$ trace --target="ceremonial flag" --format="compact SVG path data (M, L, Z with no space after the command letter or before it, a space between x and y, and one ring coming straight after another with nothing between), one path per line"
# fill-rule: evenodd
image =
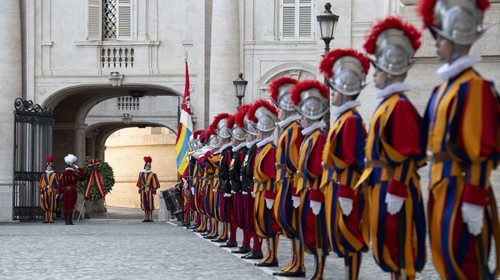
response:
M184 174L184 172L187 166L188 142L193 130L193 126L191 117L190 98L190 89L187 58L185 64L185 87L183 101L181 105L181 109L178 127L178 131L177 136L175 149L177 158L176 159L177 172L180 174Z

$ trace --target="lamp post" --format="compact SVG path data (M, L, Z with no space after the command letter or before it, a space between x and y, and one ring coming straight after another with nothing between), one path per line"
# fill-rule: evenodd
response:
M317 15L317 20L319 24L320 28L321 38L325 44L325 50L324 55L330 50L330 43L334 38L334 31L339 18L339 16L332 13L331 10L331 5L329 2L325 4L325 11L321 14ZM324 117L325 122L329 128L330 122L330 110L329 108ZM325 85L329 86L327 79L326 77L324 80Z
M132 123L133 116L128 113L124 113L122 116L122 121L123 119L124 124L128 126L129 125Z
M233 83L235 87L235 92L236 96L238 99L238 106L239 108L242 104L242 99L245 95L245 92L248 81L244 80L243 77L243 73L241 73L238 75L238 79L236 79Z

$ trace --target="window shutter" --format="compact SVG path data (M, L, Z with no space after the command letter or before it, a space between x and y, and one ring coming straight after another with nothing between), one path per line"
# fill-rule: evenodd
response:
M131 0L118 0L118 39L121 40L130 40L131 38Z
M296 20L295 13L295 0L283 0L281 26L281 32L282 38L287 39L293 39L295 36L295 24Z
M299 9L299 38L310 38L311 36L311 27L312 7L310 6L300 6Z
M87 28L87 40L101 40L101 10L102 6L101 4L101 0L88 0L88 5Z

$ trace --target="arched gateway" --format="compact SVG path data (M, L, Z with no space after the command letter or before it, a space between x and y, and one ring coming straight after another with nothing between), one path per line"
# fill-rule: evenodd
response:
M86 158L104 158L104 143L111 133L126 127L166 127L171 130L176 131L178 121L179 93L167 87L153 84L136 84L124 86L100 85L83 85L67 87L55 92L42 101L42 106L29 101L18 99L15 105L14 150L13 195L12 214L13 220L39 220L43 218L43 213L39 206L39 194L37 184L40 173L44 171L44 160L47 155L53 155L57 172L65 167L63 159L66 154L73 153L79 158L78 164L82 165Z

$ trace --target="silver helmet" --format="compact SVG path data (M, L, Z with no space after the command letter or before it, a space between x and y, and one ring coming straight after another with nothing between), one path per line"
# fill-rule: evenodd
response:
M255 105L259 107L255 110L255 117L257 120L254 127L261 131L265 132L269 132L274 130L276 126L277 114L270 109L267 105L260 105L258 101ZM266 104L270 105L269 103Z
M272 81L269 86L270 95L276 106L286 111L291 112L295 111L295 107L290 97L290 91L293 86L298 83L298 80L290 77L282 77Z
M256 136L257 134L257 130L255 124L249 120L247 116L245 116L244 119L244 123L245 127L243 129L245 132L251 135Z
M231 132L231 136L237 140L241 141L246 139L246 132L241 128L239 126L235 125L232 129Z
M231 137L228 126L228 120L230 116L228 113L221 113L217 115L216 115L210 126L217 135L221 138L226 139Z
M391 16L375 24L364 46L365 50L376 57L376 60L372 61L375 67L391 75L396 76L404 74L411 68L415 61L414 56L420 45L420 32L413 26L394 16Z
M435 20L438 26L432 27L432 30L441 36L459 45L471 45L481 37L484 32L483 23L484 11L476 6L476 0L438 0L434 8Z
M323 74L329 80L327 80L331 88L345 95L357 95L366 85L365 83L366 75L369 69L370 63L364 55L353 49L337 49L326 54L320 65L320 69Z
M321 118L329 109L329 89L325 85L318 81L314 80L306 80L299 83L293 87L291 93L293 101L297 111L303 116L311 120L317 120Z

